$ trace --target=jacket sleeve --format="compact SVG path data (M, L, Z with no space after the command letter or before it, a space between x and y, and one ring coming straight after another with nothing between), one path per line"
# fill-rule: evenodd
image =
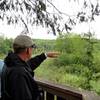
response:
M45 54L43 53L41 54L36 56L32 58L28 61L28 63L30 66L32 70L36 69L46 58Z
M24 76L20 75L21 76L18 75L14 76L14 77L11 83L13 84L11 84L12 86L11 90L12 88L11 93L14 97L14 100L32 100L32 95L30 90L27 84L27 81Z

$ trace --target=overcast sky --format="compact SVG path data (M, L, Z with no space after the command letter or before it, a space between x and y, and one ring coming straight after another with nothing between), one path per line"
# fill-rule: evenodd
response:
M52 0L52 3L61 11L67 14L72 15L76 14L76 13L80 8L81 10L81 6L83 5L81 5L83 0L78 0L82 2L74 3L73 0L72 1L71 3L67 2L70 0ZM87 32L89 31L89 27L90 28L92 32L95 32L96 36L96 37L100 38L100 16L98 17L97 17L95 22L94 22L89 26L89 24L84 23L76 25L77 26L73 28L73 32L78 33ZM0 33L4 33L4 37L5 36L9 38L10 37L14 38L23 31L23 27L19 26L10 25L10 26L5 24L4 22L0 22ZM51 39L55 39L56 37L51 33L48 34L48 30L44 28L43 29L40 25L40 27L36 27L34 26L32 30L33 30L33 34L31 34L29 35L33 38L40 38ZM51 11L55 12L57 11L53 8L50 8L51 12L53 12ZM96 0L90 0L94 3L95 3ZM80 6L77 4L80 3ZM66 16L62 16L65 17L66 19Z

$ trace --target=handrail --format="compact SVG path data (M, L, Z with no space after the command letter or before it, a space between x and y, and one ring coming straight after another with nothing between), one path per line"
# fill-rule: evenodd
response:
M71 88L73 87L58 85L59 84L54 84L50 82L37 80L37 82L40 88L42 88L43 94L43 98L40 100L100 100L100 97L96 95L93 93L86 91L81 91Z

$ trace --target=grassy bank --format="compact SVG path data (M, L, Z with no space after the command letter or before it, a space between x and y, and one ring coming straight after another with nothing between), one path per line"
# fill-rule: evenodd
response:
M79 89L83 89L85 88L87 84L86 82L87 80L85 79L87 78L80 75L71 74L66 71L67 70L63 68L65 67L63 66L59 68L56 66L52 65L52 61L53 60L49 59L45 61L35 70L35 76L39 79L40 79L48 81L52 81L54 83L63 84L61 85L71 86L75 88L75 87ZM100 94L100 80L91 80L90 82L92 89L92 91L94 91L99 94Z

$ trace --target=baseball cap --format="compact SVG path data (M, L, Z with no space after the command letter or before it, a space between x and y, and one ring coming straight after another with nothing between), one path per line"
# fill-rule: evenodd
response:
M19 48L28 48L29 47L36 48L36 47L35 43L34 45L32 40L29 36L25 35L18 35L14 40L13 45L16 45L18 49Z

